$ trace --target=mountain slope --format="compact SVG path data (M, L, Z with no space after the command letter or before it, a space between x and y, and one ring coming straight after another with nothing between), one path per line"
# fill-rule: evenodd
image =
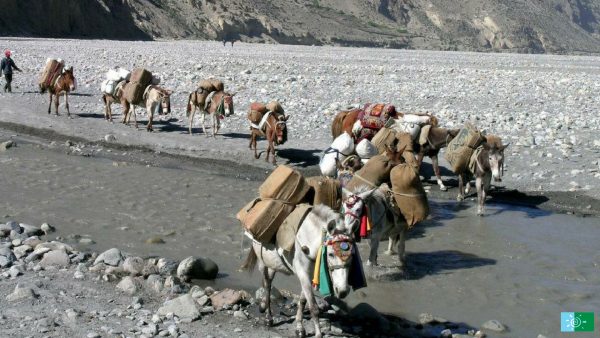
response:
M0 29L5 35L63 37L80 37L122 39L176 38L229 39L258 42L300 44L326 44L450 50L499 51L537 53L600 53L600 1L596 0L255 0L251 2L241 0L4 0L8 3L0 12Z

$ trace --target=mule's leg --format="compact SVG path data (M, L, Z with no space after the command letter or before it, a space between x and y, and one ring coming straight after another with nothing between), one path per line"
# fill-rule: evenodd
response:
M48 114L51 114L51 108L53 101L53 95L49 90L49 99Z
M312 290L311 278L308 271L306 271L307 267L300 264L294 261L294 265L296 272L296 274L301 284L303 294L306 299L306 303L309 309L313 323L315 331L315 338L322 338L322 336L319 324L319 308ZM301 331L304 331L302 327Z
M457 201L459 201L459 202L464 200L464 180L462 172L461 174L458 174L458 190Z
M196 106L194 103L192 110L191 115L190 113L189 124L189 134L192 135L192 131L193 123L194 116L196 112Z
M441 191L447 191L448 189L443 183L441 176L439 165L438 156L436 155L431 157L434 172L437 180L437 184L439 185Z
M61 97L57 94L54 96L56 97L55 104L55 113L58 117L59 115L59 97Z
M148 105L147 104L146 110L147 108L148 122L147 126L146 128L148 132L152 132L153 130L152 121L153 123L154 108L154 104L152 103Z
M202 110L201 113L200 120L201 118L202 129L205 136L207 137L210 136L206 133L205 124L206 114L207 114L205 110Z
M305 338L306 336L306 332L303 325L303 313L307 302L303 291L301 291L300 294L298 302L298 306L296 315L295 319L296 331L296 337L301 338Z
M388 248L386 252L384 253L387 255L392 255L396 253L397 253L396 248L398 245L399 235L392 235L394 236L389 236L388 241Z
M402 269L405 267L406 260L405 253L406 225L402 223L402 229L396 238L397 238L397 250L399 262L398 267Z
M273 320L271 308L270 304L271 300L271 294L272 282L275 275L275 270L271 269L267 267L263 267L263 286L265 290L265 298L261 301L260 308L261 311L266 311L266 325L270 327L273 325Z
M137 119L137 115L135 111L135 105L132 105L132 108L129 117L128 122L129 124L129 120L131 117L132 115L134 118L134 125L136 129L140 129L138 127Z
M271 142L270 145L271 152L273 157L272 164L275 165L276 165L276 158L275 147L274 142Z
M483 181L481 177L477 177L476 180L476 185L478 201L478 209L477 213L479 216L483 216L484 214L485 192L485 190L483 187Z
M368 266L376 266L378 265L377 260L377 256L378 248L380 240L380 236L377 235L379 234L371 233L370 244L370 252L369 257L367 263Z
M67 116L69 117L71 116L70 114L68 98L68 92L65 92L65 104L67 112Z

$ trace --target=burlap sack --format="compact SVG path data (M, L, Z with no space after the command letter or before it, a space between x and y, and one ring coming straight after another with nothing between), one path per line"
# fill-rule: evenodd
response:
M273 199L285 201L294 204L298 204L303 199L310 188L303 176L298 172L284 165L280 165L270 175L259 188L259 194L261 199Z
M136 82L129 82L124 86L123 91L123 97L130 103L136 105L140 104L143 100L143 96L146 86L142 86L142 85Z
M272 112L279 114L284 114L284 110L278 101L270 101L266 106L267 109Z
M293 211L295 206L276 200L262 200L258 199L251 202L239 211L236 217L241 222L243 227L253 235L254 239L262 243L270 243L273 239L283 221Z
M396 166L391 170L390 177L395 201L406 221L410 229L417 223L426 219L429 213L429 209L427 196L418 175L408 164L401 164Z
M250 106L250 110L253 110L259 112L263 114L267 112L268 110L266 106L263 103L259 102L252 102Z
M371 189L379 187L383 183L388 181L391 168L391 164L388 158L384 153L373 157L358 171L354 175L350 182L346 185L346 189L353 191L360 186L366 185Z
M215 91L215 88L210 80L204 79L199 82L199 87L204 90L210 92Z
M213 88L214 86L215 91L223 91L224 89L224 85L222 81L217 79L213 79L215 78L207 80L212 84Z
M259 124L262 119L263 115L264 114L260 112L255 110L249 110L248 114L247 116L250 121L255 124Z
M339 210L341 207L341 186L339 181L335 179L329 177L317 176L306 178L307 183L313 188L314 194L313 205L323 204L330 207L334 210Z
M153 77L151 72L145 69L141 68L136 68L131 72L130 81L131 82L136 82L143 86L144 88L149 85L151 84L152 78Z
M40 89L44 90L48 88L52 85L54 81L62 71L64 68L64 62L60 62L59 60L53 59L48 59L45 65L39 80L38 83Z
M312 210L312 206L309 204L299 204L285 219L282 223L277 232L276 237L276 242L277 246L285 250L285 251L290 252L294 247L296 235L300 226L308 214Z
M467 168L469 160L473 152L485 139L483 135L472 125L470 123L466 123L464 128L462 128L456 137L448 143L445 154L445 158L450 165L453 172L457 174L463 173Z
M385 127L380 129L371 141L373 145L377 148L379 154L383 154L386 150L386 145L391 147L393 143L396 138L396 131L390 128Z

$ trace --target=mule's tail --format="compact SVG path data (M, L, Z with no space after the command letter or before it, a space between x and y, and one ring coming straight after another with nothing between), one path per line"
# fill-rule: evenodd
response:
M247 257L242 266L241 265L241 270L245 270L249 272L253 271L256 265L257 261L257 256L255 250L251 247Z
M193 92L189 94L187 106L186 113L186 117L188 117L189 119L193 107L192 106L192 97L194 94Z

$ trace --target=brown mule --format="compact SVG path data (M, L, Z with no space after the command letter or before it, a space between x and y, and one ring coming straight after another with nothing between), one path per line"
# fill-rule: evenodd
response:
M112 113L112 104L119 103L124 106L129 103L123 100L123 88L126 82L122 80L117 86L115 90L115 96L104 93L103 92L102 99L105 106L104 113L104 118L108 121L113 122Z
M57 116L59 115L58 111L59 103L59 96L65 94L65 105L67 112L67 114L70 118L70 113L68 99L68 93L76 89L76 80L73 74L73 67L66 67L54 82L47 89L50 96L50 100L48 110L48 114L51 114L51 108L54 97L56 97L55 101L55 112Z
M275 145L283 145L287 140L287 127L286 123L289 117L281 114L270 113L263 127L263 130L251 126L251 136L249 146L250 149L254 149L254 155L256 159L260 158L257 152L257 138L260 136L266 137L268 144L265 161L269 161L270 152L273 154L272 164L276 165Z
M189 95L186 115L189 117L189 133L192 134L192 129L193 119L197 108L200 109L202 126L204 134L210 136L206 133L205 124L205 120L207 113L212 118L212 136L215 137L220 127L220 118L234 115L234 108L233 99L235 93L231 94L224 91L213 92L212 96L209 98L210 93L209 93L202 89L202 93L194 92ZM207 100L211 101L204 103ZM204 108L208 105L207 109Z
M347 132L349 135L353 135L352 130L353 126L357 120L361 109L351 109L353 110L339 112L335 117L332 124L331 129L333 139L337 138L340 135L344 132Z

